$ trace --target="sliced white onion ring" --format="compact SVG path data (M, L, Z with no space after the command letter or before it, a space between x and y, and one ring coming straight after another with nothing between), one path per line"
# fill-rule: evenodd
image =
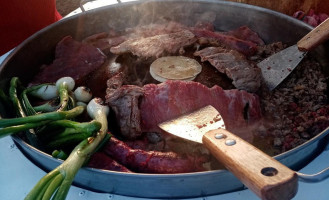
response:
M195 60L187 57L181 56L169 56L167 57L162 57L157 59L151 64L150 69L150 73L153 78L160 82L164 82L167 80L183 80L188 81L192 80L201 72L202 68L202 66Z

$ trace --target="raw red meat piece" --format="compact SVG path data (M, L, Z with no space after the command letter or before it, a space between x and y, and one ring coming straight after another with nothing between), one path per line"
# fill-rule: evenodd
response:
M43 66L38 74L34 77L33 84L42 83L56 82L59 78L67 76L71 77L76 81L78 86L83 78L100 67L106 60L106 56L99 50L91 45L82 43L74 40L71 36L64 37L57 45L55 52L55 58L52 64L47 66Z
M103 152L95 152L91 157L87 166L93 168L109 170L113 171L126 172L132 172L124 166L120 164L108 156Z
M146 151L138 149L133 149L123 142L113 137L109 141L104 147L103 151L108 155L123 165L137 172L150 173L158 173L162 174L177 173L183 173L201 171L205 170L202 165L204 162L208 161L208 156L177 155L179 154L172 152Z
M101 32L103 33L98 33L90 36L84 39L82 42L85 43L89 44L97 48L98 48L104 52L108 53L109 52L111 47L116 46L125 41L126 39L126 37L125 36L117 35L110 35L109 33Z
M144 96L140 104L141 124L143 132L161 132L157 124L179 116L183 114L191 112L208 105L214 106L221 114L226 124L226 128L242 138L249 141L252 141L253 135L251 131L253 125L254 125L262 119L260 105L258 96L244 91L240 91L235 89L231 90L224 90L220 87L216 86L209 88L197 82L169 81L157 85L153 84L144 85Z

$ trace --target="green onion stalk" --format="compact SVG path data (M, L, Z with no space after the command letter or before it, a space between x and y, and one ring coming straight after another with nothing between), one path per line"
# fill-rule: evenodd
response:
M52 149L75 143L79 143L72 151L68 157L64 151L60 150L53 151L54 157L65 159L63 163L45 176L39 181L26 197L27 200L65 199L75 176L79 169L88 161L90 156L101 147L103 143L110 137L107 133L107 117L109 110L108 106L102 106L102 99L96 98L89 102L87 109L90 116L94 121L81 123L69 120L76 117L84 112L86 106L76 106L75 100L71 95L75 84L73 79L69 77L63 77L56 82L56 86L52 84L43 84L27 88L23 87L17 77L13 77L10 83L9 94L9 98L6 97L5 93L0 91L0 99L14 108L17 118L5 119L0 119L0 138L17 132L26 131L28 137L31 142L29 135L35 137L35 144L37 144L40 136L49 141L47 146ZM30 102L28 96L31 95L46 100L51 100L45 106L33 107ZM37 128L37 133L36 135L33 129Z
M67 194L76 174L81 167L87 162L89 158L97 149L97 148L102 142L107 133L108 128L107 117L109 111L109 107L101 105L103 100L96 98L89 102L87 107L87 111L91 117L101 123L102 126L95 136L86 138L76 146L72 151L67 159L63 163L43 177L35 186L26 197L25 200L36 200L40 199L45 200L50 199L59 200L63 200L66 198Z
M44 87L48 87L49 84L39 84L41 85L32 86L28 88L25 89L21 94L21 98L22 104L25 110L27 115L36 115L37 113L31 104L28 98L28 94L32 94L33 92L37 91L42 88Z
M62 159L63 160L67 159L68 155L62 150L55 150L52 152L52 156L55 158Z
M64 111L54 112L45 113L29 116L16 118L2 119L0 121L0 138L4 137L8 135L33 128L39 127L45 125L51 121L57 120L70 119L74 118L82 113L86 109L82 106L78 106L68 111Z
M60 84L58 88L60 98L60 102L59 106L57 110L66 110L69 104L69 100L70 100L68 92L68 89L66 84Z
M14 110L15 113L11 113L17 117L23 117L27 116L25 109L24 111L24 106L20 99L19 98L19 91L26 89L22 86L22 85L18 77L14 77L10 80L9 93L8 98L6 94L2 89L0 93L1 98L1 102L4 103L6 114L7 114L11 112L10 111ZM1 129L0 134L0 138L1 138L8 135L12 133L11 131L18 130L25 130L27 138L33 146L38 146L38 140L33 129L31 129L37 125L38 124L29 123L29 124L22 125L24 126L19 125L15 127L11 127L3 129Z
M18 78L17 77L13 77L10 82L9 95L11 101L16 112L17 116L21 117L25 117L26 115L24 108L19 99L18 90L19 87L21 87L21 84Z
M75 107L75 103L74 99L70 96L71 89L68 85L67 82L64 81L57 84L58 95L58 99L56 98L49 101L44 104L37 106L33 107L34 110L38 112L46 112L67 110L73 108L71 107Z
M9 95L11 101L14 109L15 109L16 113L16 116L21 117L23 117L22 118L27 116L26 112L24 109L24 105L19 98L19 89L23 89L23 88L20 81L18 77L13 77L10 82ZM33 129L36 124L30 124L26 126L25 125L26 128L29 127L31 128L27 129L25 129L25 134L27 137L31 145L32 144L34 146L39 146L38 143L38 139ZM4 132L7 130L1 130L2 132L2 134L0 134L0 138L9 134L11 133L9 132ZM21 130L22 128L24 129L24 125L23 127L18 128L16 128Z
M59 107L59 98L58 98L51 100L41 105L35 106L32 108L37 112L49 112L56 111Z
M9 98L7 99L4 92L1 93L1 100L9 106L12 105L18 118L6 119L0 119L0 138L4 137L8 135L22 131L25 131L27 137L31 145L38 147L40 143L38 136L41 130L45 129L52 122L63 119L71 119L81 114L85 109L81 107L75 109L75 101L69 94L74 87L74 80L69 77L63 77L56 82L56 85L47 83L33 86L27 88L23 87L18 77L13 77L10 82L9 94ZM93 122L86 124L81 124L71 121L75 128L67 128L66 133L76 133L79 131L83 134L71 134L65 138L61 137L55 138L54 144L62 143L66 142L67 144L71 143L75 144L92 135L90 131L86 134L87 131L83 132L81 127L89 127L99 130L100 125ZM54 101L54 99L58 99L57 104L52 107L56 109L49 110L45 114L35 110L31 104L28 97L30 95L40 99ZM60 125L60 122L56 123Z
M50 141L47 145L48 148L56 148L70 145L71 144L76 144L86 138L93 136L94 133L100 130L101 126L102 126L100 122L96 120L91 120L93 121L81 123L69 120L59 120L51 122L47 126L47 130L41 133L46 134L48 129L53 130L65 128L58 134L57 134L53 137L48 138ZM41 134L37 135L40 136Z

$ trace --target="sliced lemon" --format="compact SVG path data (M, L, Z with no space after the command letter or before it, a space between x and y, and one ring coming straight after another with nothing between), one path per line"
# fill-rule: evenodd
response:
M164 82L167 80L192 80L201 72L202 68L202 66L195 60L187 57L181 56L169 56L167 57L162 57L157 59L151 64L150 69L150 73L153 78L160 82Z

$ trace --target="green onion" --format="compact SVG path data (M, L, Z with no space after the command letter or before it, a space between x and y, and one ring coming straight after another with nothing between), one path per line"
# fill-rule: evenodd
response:
M0 122L0 127L6 127L10 126L19 125L27 123L36 123L41 121L69 119L71 119L79 115L84 111L84 107L83 106L79 106L67 111L63 111L44 113L31 116L17 118L5 119L1 119Z
M78 171L88 160L91 154L94 153L97 148L102 142L104 138L107 133L108 127L107 117L109 110L108 106L103 106L101 99L94 99L87 105L87 110L91 117L100 123L101 123L101 128L94 137L90 137L85 139L76 146L72 151L67 159L59 166L42 178L24 199L29 200L34 200L38 198L46 199L51 197L55 200L63 200L66 198L67 194L75 176Z
M63 160L67 159L68 156L64 151L60 150L55 150L52 152L52 156L55 158L62 159Z
M23 88L20 81L19 81L18 77L13 77L10 82L9 95L9 96L11 100L17 116L20 117L26 117L26 114L24 110L24 107L21 102L19 98L18 89L23 89ZM37 138L33 129L29 129L25 131L27 137L31 145L32 144L34 146L39 146L38 143L38 138ZM2 134L5 135L9 135L6 132ZM0 138L4 136L0 135Z

